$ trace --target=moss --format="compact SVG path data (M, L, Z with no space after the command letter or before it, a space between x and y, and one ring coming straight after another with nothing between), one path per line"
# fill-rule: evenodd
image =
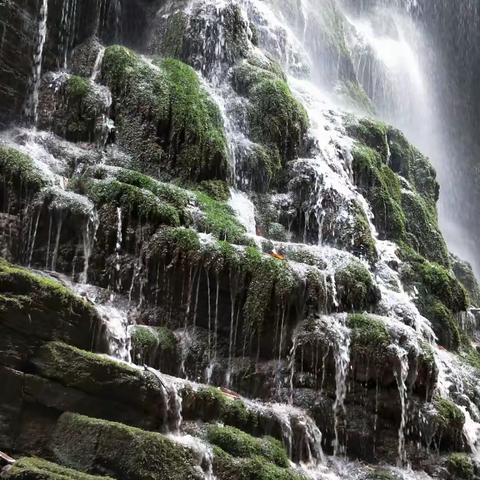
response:
M434 403L434 405L437 411L437 421L440 427L445 431L450 429L455 430L462 431L463 426L465 421L465 417L462 411L451 401L447 399L441 398L437 398Z
M228 453L236 457L251 458L256 456L263 457L267 460L281 467L288 467L289 460L284 448L279 441L270 437L256 438L234 427L216 425L212 425L208 429L207 437L209 442L221 448Z
M348 315L348 326L351 330L351 341L352 349L358 354L365 355L370 358L375 356L380 362L383 355L390 344L390 337L386 328L383 322L373 316L365 314Z
M409 248L401 248L401 258L406 262L402 274L402 280L416 295L415 301L421 314L430 320L440 344L450 349L457 350L461 342L459 327L454 314L466 310L468 303L468 298L464 289L451 272L441 265L432 262L428 262Z
M258 80L248 93L252 104L249 110L249 119L252 139L257 142L265 144L271 148L276 148L284 162L294 158L298 155L305 134L309 125L308 116L302 105L294 98L287 84L284 80L276 78Z
M353 230L351 233L351 237L353 239L352 252L358 256L365 258L370 261L373 261L377 259L377 254L375 241L372 235L369 221L366 214L361 205L355 203L352 210L354 221Z
M202 181L199 185L199 189L210 197L218 201L225 202L229 200L230 196L230 192L228 184L224 181L220 180L211 180L209 181Z
M438 339L439 344L451 350L457 350L461 344L461 336L459 327L453 314L440 300L430 295L422 295L416 302L422 315L429 319L432 324L433 329Z
M100 420L69 413L65 413L59 418L53 437L53 443L51 447L55 457L59 459L66 465L73 468L80 468L90 472L99 470L118 478L128 478L132 480L141 480L157 478L168 478L172 480L192 480L198 477L195 468L194 454L186 448L173 442L162 435L157 433L149 432L117 423Z
M0 298L0 319L5 320L23 322L27 317L29 323L35 322L41 328L40 324L44 322L43 328L47 334L47 325L54 323L61 323L73 324L83 319L87 325L98 318L94 307L76 295L57 281L34 274L26 269L15 266L0 258L0 290L2 294ZM68 335L67 324L63 334ZM53 314L55 318L51 319Z
M447 462L447 468L450 474L454 479L471 480L474 478L474 467L472 459L468 455L464 453L453 453L448 456Z
M90 84L88 80L84 78L74 75L73 75L68 78L66 85L66 93L69 99L76 100L81 100L85 98L89 94L90 90Z
M187 207L190 202L194 199L194 195L187 190L181 188L170 183L166 183L160 182L153 178L133 170L123 169L121 168L116 171L115 178L120 182L140 188L151 192L164 202L166 202L179 209L183 209Z
M407 240L419 253L430 261L434 261L446 266L449 266L449 256L447 247L438 226L438 221L435 206L429 205L418 193L405 191L402 194L401 204L405 217L405 225L407 233Z
M361 85L357 82L353 82L348 79L340 84L340 86L337 90L337 92L344 101L352 107L357 110L365 114L369 115L373 115L375 111L374 107L370 99Z
M164 55L171 57L180 58L182 54L184 43L184 37L189 22L187 13L181 11L170 13L167 24L162 26L162 35L157 35L157 41L161 43L158 46L159 51Z
M224 202L218 201L202 192L197 192L197 200L204 215L203 226L207 233L211 233L221 240L225 240L231 243L242 244L249 243L246 237L246 230L236 219L233 211L229 205Z
M249 325L256 328L258 332L262 330L268 307L273 299L277 302L285 301L291 294L297 283L293 273L286 262L262 255L260 251L252 247L246 250L245 257L245 268L251 279L244 308L245 318Z
M193 69L179 61L171 59L165 59L158 65L165 71L171 97L172 114L170 120L173 124L174 133L180 133L182 142L188 145L178 156L177 160L183 173L190 173L189 178L195 177L198 171L209 169L212 159L216 158L217 163L224 163L221 168L226 169L225 165L227 152L226 141L223 129L223 123L219 109L202 89L197 75ZM200 139L200 145L196 141Z
M156 61L154 65L149 65L125 47L113 46L106 49L102 68L103 78L111 89L114 97L115 122L117 126L119 141L133 156L133 164L143 171L159 177L175 176L187 180L225 179L228 173L227 150L222 120L219 110L202 87L194 70L181 62L170 59Z
M354 180L369 202L374 214L374 224L382 235L386 238L399 241L404 239L406 234L405 227L405 216L401 204L401 193L400 182L398 178L382 161L381 157L377 151L362 144L357 144L353 151L353 162Z
M340 304L347 310L361 311L368 310L378 299L379 295L374 283L371 275L365 266L361 263L356 261L352 261L345 267L336 272L335 277L335 281L337 289L337 293Z
M132 357L143 362L148 361L149 364L154 363L157 355L167 356L172 355L175 353L177 341L175 336L171 330L165 327L153 327L141 325L137 325L131 329Z
M258 62L254 57L244 62L233 71L233 85L239 93L248 97L251 105L248 111L248 115L252 139L264 147L257 151L257 163L261 164L268 178L273 179L278 172L279 165L277 158L281 158L283 162L295 158L303 142L303 138L309 125L308 116L303 107L294 97L279 66L273 62Z
M149 257L172 258L181 262L195 263L200 261L203 255L201 249L200 239L198 233L194 230L181 227L179 228L163 228L149 241Z
M164 396L156 378L149 373L130 365L117 361L105 356L92 353L58 342L50 342L41 346L32 361L36 372L41 376L54 381L64 386L79 390L94 397L98 400L98 410L94 410L106 418L123 421L152 428L156 428L163 421L158 407L161 403ZM79 412L84 412L82 405L78 405ZM113 401L114 408L111 407Z
M442 266L438 264L430 262L424 262L415 267L417 277L422 287L430 294L437 298L449 309L455 312L465 311L468 307L466 291L457 280L452 273Z
M157 334L153 328L148 326L141 325L137 325L132 328L131 333L132 347L135 352L140 352L143 354L150 352L158 348L159 340Z
M387 132L390 151L390 156L389 163L392 170L408 180L429 205L434 208L439 195L439 186L436 180L436 173L427 157L421 154L414 146L410 144L402 133L393 127L389 127Z
M247 459L243 458L236 458L230 455L221 449L217 447L214 450L214 473L219 480L306 480L305 477L297 473L290 469L282 468L269 462L262 457L255 457Z
M348 134L357 140L357 141L380 154L381 161L386 160L388 154L389 146L388 148L387 137L388 129L387 125L377 120L366 118L355 120L348 118L346 127Z
M32 480L112 480L111 477L99 476L94 476L64 467L39 458L32 458L22 457L4 474L4 478L19 480L23 480L27 479Z
M114 180L107 180L103 181L95 181L90 183L88 190L89 195L94 201L98 205L110 204L121 208L130 215L139 220L143 220L158 224L176 226L180 225L180 220L179 213L176 207L164 202L150 191L131 185Z
M45 181L38 168L36 168L32 159L28 156L12 148L4 147L0 146L0 175L14 191L24 189L34 193L38 191L45 185Z
M246 432L255 434L258 426L258 420L256 412L247 408L242 400L229 398L218 388L214 387L206 387L198 390L199 391L187 390L183 393L184 403L184 409L186 413L193 412L194 419L201 419L205 421L217 420L223 422L224 424L239 428Z
M454 274L457 279L467 292L469 297L469 303L475 306L480 307L480 287L472 269L471 265L461 260L457 257L451 254L450 259L451 257L452 269Z

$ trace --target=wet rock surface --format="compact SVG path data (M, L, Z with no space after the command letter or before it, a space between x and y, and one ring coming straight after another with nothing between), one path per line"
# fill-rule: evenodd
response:
M0 67L0 101L14 99L17 103L5 110L5 120L14 118L27 83L33 88L27 120L36 124L0 132L0 385L0 449L23 458L1 473L7 478L149 479L300 480L328 475L372 479L432 477L476 479L479 417L478 286L469 265L448 253L437 219L438 184L432 164L399 130L369 116L373 110L356 72L355 55L347 49L347 36L360 34L334 5L313 14L309 25L293 6L270 2L108 2L50 2L46 24L37 14L39 5L0 5L4 34L1 52L11 62L17 47L28 65L10 63L9 71L17 80L9 90ZM340 98L326 100L308 53L327 59L322 78ZM21 28L40 32L34 41L11 43ZM345 106L345 90L331 87L338 81L357 97ZM32 60L37 66L38 82L31 82ZM285 12L290 12L291 29L285 29Z

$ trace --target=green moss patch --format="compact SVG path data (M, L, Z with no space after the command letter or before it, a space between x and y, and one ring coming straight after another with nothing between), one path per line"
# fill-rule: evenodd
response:
M142 363L146 363L153 364L156 356L170 356L175 354L177 341L175 336L172 331L165 327L153 327L141 325L137 325L131 329L132 357Z
M174 443L159 433L148 432L121 424L90 418L76 414L66 413L59 418L52 440L51 448L56 458L69 467L90 472L101 471L111 475L121 480L144 480L156 478L168 478L172 480L192 480L199 477L195 472L195 461L192 452L180 445Z
M343 308L349 311L362 311L369 310L373 304L377 302L379 298L379 292L375 285L372 277L367 268L361 263L357 261L352 261L345 267L339 270L335 274L335 281L337 288L337 294L339 302Z
M233 211L229 205L224 202L219 201L202 192L197 192L197 199L200 207L204 215L203 222L203 226L206 232L211 233L221 240L225 240L231 243L240 244L250 243L246 237L246 230L236 219Z
M40 190L46 183L41 173L30 157L12 148L4 147L0 147L0 175L4 180L12 189L12 193L19 191L26 191L34 193Z
M290 469L282 468L274 464L269 462L264 457L242 458L236 458L230 455L218 447L214 449L214 470L215 474L219 480L306 480L305 477Z
M52 340L57 339L66 341L83 348L91 348L93 337L95 333L100 326L101 320L93 307L61 284L51 279L34 274L26 269L14 266L0 258L0 322L21 333L43 340Z
M354 148L353 155L354 158L353 163L354 179L356 183L369 202L374 214L374 224L382 235L386 238L399 241L405 238L405 215L401 206L401 194L400 181L393 172L382 162L382 158L378 152L370 147L360 144Z
M383 322L379 319L373 316L365 314L354 314L348 316L348 326L351 330L351 342L352 350L358 354L365 355L369 358L376 357L381 362L386 351L391 342L388 332Z
M184 414L187 419L200 419L208 422L216 420L220 421L227 425L235 427L252 434L257 434L258 418L256 412L247 408L242 400L229 398L219 388L213 387L206 387L195 391L191 389L185 389L182 394L183 398L183 402Z
M471 480L475 477L474 473L474 467L472 459L468 455L464 453L453 453L448 456L447 462L447 468L450 474L454 479Z
M279 441L270 437L256 438L234 427L216 425L212 425L208 429L207 437L210 443L218 446L228 453L236 457L251 458L257 456L262 457L271 462L281 467L288 467L289 460L285 450Z
M447 247L439 229L436 208L439 189L434 169L427 158L411 145L399 131L377 121L369 119L354 119L349 117L346 121L347 132L358 141L353 152L353 162L354 180L369 202L374 214L374 222L381 236L399 243L406 242L425 258L445 265L449 264Z
M175 226L180 225L180 218L178 210L174 206L164 202L149 190L114 180L107 180L103 181L95 181L90 183L88 193L95 203L100 206L107 204L116 206L121 208L130 215L139 220L148 221L154 224L161 224Z
M201 85L197 75L193 69L177 60L167 59L156 61L152 64L148 64L130 50L119 46L111 46L106 49L102 70L103 79L112 90L114 97L115 121L117 126L119 141L134 157L134 165L146 172L158 177L174 176L187 180L225 179L228 174L227 147L220 112Z
M163 395L157 380L151 374L129 365L114 360L108 357L84 351L59 342L50 342L39 349L33 360L37 374L57 382L67 387L73 388L107 401L116 403L116 407L104 412L105 418L116 419L131 419L133 423L140 421L142 425L161 425L163 420L158 406L162 404Z
M434 405L437 411L437 420L440 427L441 428L446 431L450 429L458 431L462 431L463 426L465 421L465 417L462 411L451 401L447 399L441 398L437 398L434 403Z
M22 457L9 469L3 478L23 480L27 479L32 480L112 480L111 477L89 475L39 458L34 458Z

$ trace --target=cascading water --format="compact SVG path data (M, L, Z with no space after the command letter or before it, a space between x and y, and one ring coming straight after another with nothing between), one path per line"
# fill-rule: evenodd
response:
M35 125L37 121L37 113L41 80L43 57L44 50L47 34L48 4L48 0L42 0L38 17L38 25L36 35L32 68L32 76L30 82L30 86L29 95L24 109L27 120Z
M323 50L308 38L318 19L315 4L302 0L300 18L287 18L285 7L274 1L241 0L233 3L240 7L240 21L248 25L246 39L249 53L262 63L275 58L286 71L286 80L296 98L301 101L310 119L309 139L314 146L308 153L288 162L289 174L307 177L310 184L309 194L302 205L303 230L295 242L269 239L273 252L282 251L295 273L305 281L312 265L288 259L304 254L323 280L325 293L314 310L315 323L326 331L328 348L320 353L317 343L313 361L316 402L323 399L328 362L332 360L334 371L333 401L328 408L333 421L333 455L339 457L347 456L347 431L353 414L347 407L347 380L353 368L351 331L346 313L324 314L342 311L342 284L337 285L337 273L356 257L350 252L354 238L341 239L342 234L355 228L353 210L358 207L373 238L374 260L362 258L357 263L371 272L382 294L375 311L391 342L389 351L394 359L393 390L398 392L400 411L397 454L399 467L408 466L407 435L412 356L418 359L421 344L434 350L435 363L440 371L437 395L456 401L469 387L462 385L471 381L469 374L461 374L462 387L454 392L452 376L462 368L435 345L435 337L429 321L422 316L403 286L399 271L402 264L393 243L379 239L368 203L355 186L352 169L354 139L345 131L345 117L318 66L329 63L337 78L344 74L340 59L318 57ZM411 23L395 14L392 29L378 32L378 18L364 18L365 9L361 8L362 15L348 14L345 21L347 38L352 55L352 73L359 81L382 117L409 131L415 129L412 119L426 126L431 118L428 90L414 45L418 36ZM224 120L234 179L228 203L250 240L261 249L267 240L261 236L251 181L244 169L249 156L258 145L251 140L246 118L247 99L236 93L230 82L233 62L225 53L229 38L225 29L223 12L230 2L190 1L184 11L191 23L185 28L200 29L205 56L196 56L193 63L207 91L218 104ZM108 290L88 285L90 264L100 220L93 206L88 211L82 232L83 268L78 277L80 284L68 282L72 289L93 303L105 321L109 356L131 363L131 333L134 322L130 306L136 295L137 281L149 282L149 263L143 264L142 232L135 237L135 263L130 284L123 286L126 252L132 242L131 210L120 206L113 208L114 227L110 233L113 249ZM300 464L312 478L324 478L325 471L347 477L352 464L343 459L334 459L329 472L322 452L322 433L308 408L297 408L297 381L312 381L304 371L304 355L307 349L300 336L300 329L288 324L288 308L282 305L283 311L276 319L275 348L276 374L275 389L282 402L289 396L290 405L243 401L253 409L272 416L280 427L282 440L291 460ZM187 297L183 329L175 330L180 376L187 377L187 363L193 342L188 323L192 316L194 328L199 314L207 317L206 382L232 386L241 306L240 297L230 277L229 313L225 314L222 298L225 280L210 266L205 272L184 264L181 298ZM157 379L163 390L164 404L170 437L198 453L198 464L206 479L213 479L212 450L204 442L183 434L182 401L179 385L158 371L145 366ZM35 159L61 198L68 197L65 180L69 166L65 162L55 165L56 157L29 140L20 146L11 141L24 152L35 153ZM65 209L50 208L45 269L60 269L58 259L67 225ZM41 11L33 81L36 91L28 116L36 117L43 47L45 41L47 8L45 3ZM473 452L478 458L478 408L470 400L460 407L465 415L464 436ZM29 266L34 258L40 216L31 215L27 254ZM94 62L90 80L91 86L100 81L105 49L101 47ZM65 30L73 28L76 1L64 4ZM121 34L121 1L109 3L114 13L116 38ZM222 348L228 351L228 364L222 381L215 380L215 370L223 368ZM272 194L272 200L287 204L299 191ZM379 381L376 377L374 433L377 433ZM407 101L403 101L402 81L406 81L415 95ZM208 297L204 311L196 314L202 294ZM412 135L419 142L429 134L417 129ZM202 234L202 247L213 243L212 235ZM227 347L221 344L226 329L223 315L228 316ZM145 68L161 70L145 56ZM398 3L409 11L416 7L416 2ZM65 40L65 67L70 39ZM119 294L129 288L129 301ZM365 385L372 383L367 367ZM285 236L290 241L294 234L290 229ZM165 19L172 12L160 10ZM338 14L341 10L335 2L331 2ZM382 9L392 15L388 3ZM255 374L261 369L256 358ZM139 311L144 299L140 291ZM298 311L301 322L306 312ZM171 263L164 270L175 269ZM235 246L241 252L245 246Z

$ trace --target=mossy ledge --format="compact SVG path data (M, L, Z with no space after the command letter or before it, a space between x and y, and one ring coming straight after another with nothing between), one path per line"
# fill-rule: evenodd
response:
M0 179L4 185L2 190L6 190L0 198L0 206L3 211L11 211L12 203L18 208L22 206L23 202L30 198L44 187L47 183L45 179L30 157L13 148L0 146Z
M53 279L37 275L26 269L12 265L0 258L0 325L23 334L33 335L37 339L47 341L56 339L68 342L81 348L90 349L94 343L94 339L99 332L101 324L101 320L93 306Z
M449 257L447 247L439 229L436 207L439 191L436 174L428 159L407 141L401 132L377 120L346 117L345 121L348 134L357 141L353 153L353 169L355 182L369 202L374 214L374 223L382 237L400 243L405 242L429 260L449 267Z
M113 480L112 477L91 475L68 468L62 466L45 460L40 458L21 457L2 477L3 478L14 480L86 480Z
M143 480L155 478L168 478L172 480L192 480L201 478L195 468L196 462L193 453L186 448L175 443L158 433L148 432L121 424L87 417L70 413L65 413L59 419L52 440L51 448L56 459L68 467L91 473L101 471L121 480Z

